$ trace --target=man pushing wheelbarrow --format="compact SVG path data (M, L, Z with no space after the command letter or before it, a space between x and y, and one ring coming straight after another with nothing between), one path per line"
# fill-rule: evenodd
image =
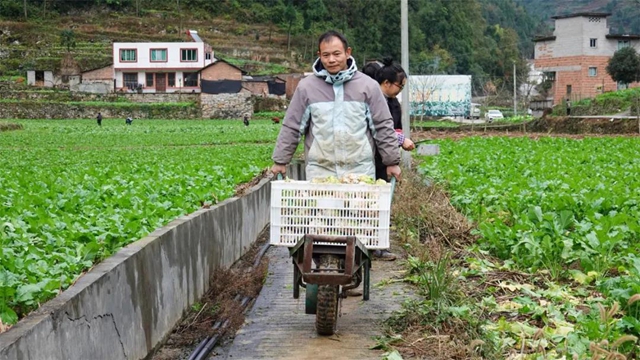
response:
M377 147L390 178L399 179L401 173L398 141L386 100L377 82L358 71L345 36L330 30L319 37L318 58L313 65L314 75L300 81L285 115L273 155L272 173L285 175L286 165L290 163L300 141L304 137L307 182L274 181L272 185L271 244L288 246L294 262L294 297L299 296L299 286L306 287L307 313L316 313L316 329L320 335L331 335L335 330L339 296L363 283L363 299L368 300L370 257L368 249L385 249L389 247L389 214L392 184L373 184L375 175L374 155Z

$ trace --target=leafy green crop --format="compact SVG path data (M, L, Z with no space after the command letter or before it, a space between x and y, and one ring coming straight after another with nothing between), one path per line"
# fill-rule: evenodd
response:
M530 272L530 278L516 282L507 278L487 288L481 303L474 307L474 311L489 313L485 336L504 354L517 352L527 354L526 358L599 358L635 358L638 354L637 340L640 335L640 212L638 205L640 197L640 143L634 138L587 138L579 140L543 137L539 139L494 137L490 138L469 138L459 141L439 141L441 152L439 156L425 158L419 170L447 187L452 204L476 222L480 248L502 259L495 264L480 254L479 259L467 258L469 267L462 272L473 277L515 267Z
M623 264L625 254L638 254L637 240L640 236L640 211L637 203L640 198L640 143L631 138L588 138L581 140L545 138L536 141L525 138L469 138L459 142L445 141L441 143L442 155L427 159L421 170L437 180L446 180L451 191L451 202L477 222L482 246L503 259L511 259L522 267L534 269L544 268L550 270L555 277L560 276L564 268L578 262L584 270L604 274Z
M267 122L254 122L248 129L239 121L153 121L135 120L132 126L125 126L123 121L105 120L100 128L92 120L14 121L24 125L24 131L0 133L0 298L0 317L4 323L14 323L19 317L56 295L96 262L112 254L123 246L137 240L181 215L193 212L206 204L213 204L233 195L236 185L252 178L271 162L270 157L279 128Z

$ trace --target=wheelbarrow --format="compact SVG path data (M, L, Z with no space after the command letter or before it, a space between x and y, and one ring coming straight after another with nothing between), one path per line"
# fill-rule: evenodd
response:
M363 300L370 300L370 288L371 250L389 248L390 207L395 181L394 177L391 183L383 185L355 184L318 184L306 181L290 181L278 180L272 182L271 203L271 228L270 241L272 245L287 246L293 261L293 297L299 299L301 287L305 288L305 314L316 314L315 328L319 335L333 335L336 329L341 299L346 298L346 291L363 285Z

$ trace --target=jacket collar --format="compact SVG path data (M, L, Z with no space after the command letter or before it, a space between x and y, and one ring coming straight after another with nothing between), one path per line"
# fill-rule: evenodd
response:
M350 80L354 75L357 71L357 68L354 57L350 57L347 61L347 69L341 71L334 75L329 74L327 70L323 66L319 58L314 62L313 67L313 71L315 76L319 77L324 79L327 83L336 85L341 84Z

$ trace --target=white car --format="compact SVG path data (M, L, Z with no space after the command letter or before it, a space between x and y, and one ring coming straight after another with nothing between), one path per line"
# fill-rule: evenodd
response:
M488 121L490 124L493 120L500 119L504 119L504 117L501 111L499 110L488 110L485 115L485 117Z

